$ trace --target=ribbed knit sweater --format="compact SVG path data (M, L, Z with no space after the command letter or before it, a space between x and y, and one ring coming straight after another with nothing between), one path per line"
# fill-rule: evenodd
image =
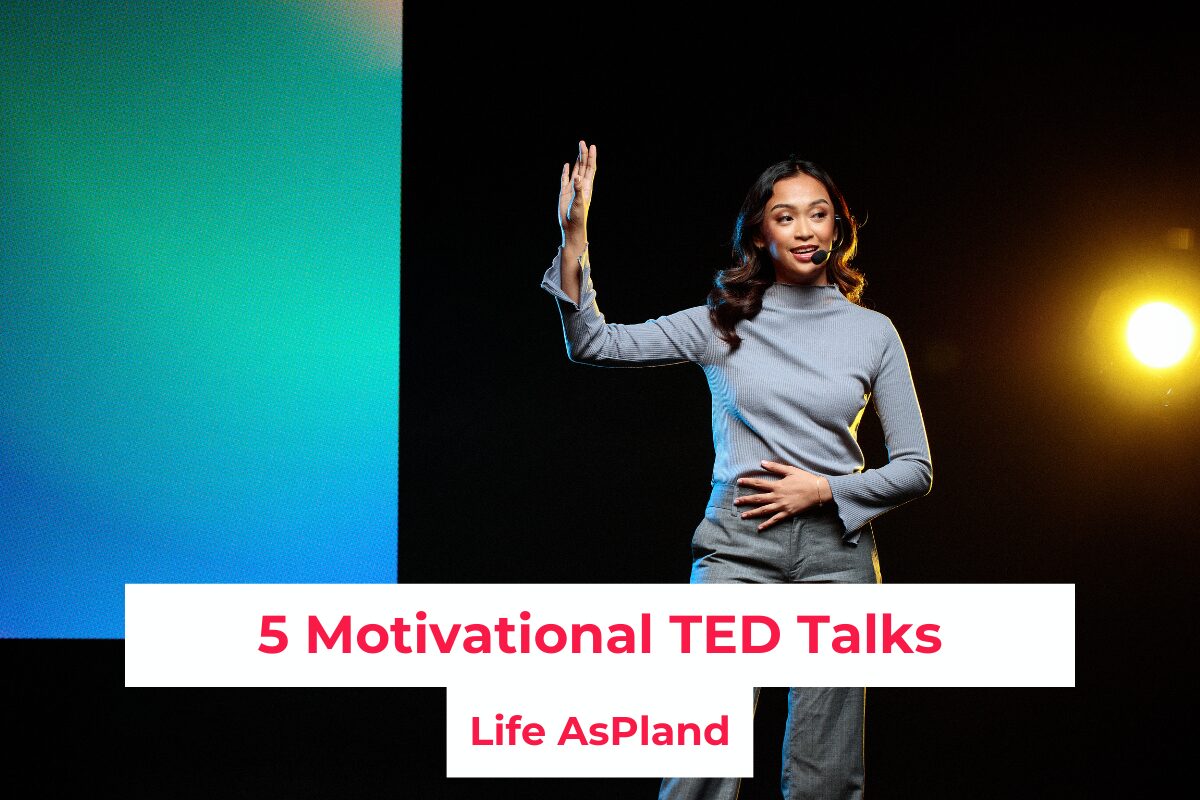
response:
M705 372L712 399L713 483L732 483L741 477L780 477L760 466L765 459L795 466L828 479L847 541L857 542L860 528L880 515L931 491L932 472L929 445L905 350L889 317L849 301L835 285L806 286L775 283L767 288L759 314L736 325L742 343L736 351L719 338L704 304L638 324L609 324L598 308L589 262L583 266L580 303L576 304L561 289L561 246L540 286L555 297L561 316L568 357L573 362L608 367L637 367L692 362ZM868 470L856 433L868 402L872 402L881 424L888 456L888 463Z

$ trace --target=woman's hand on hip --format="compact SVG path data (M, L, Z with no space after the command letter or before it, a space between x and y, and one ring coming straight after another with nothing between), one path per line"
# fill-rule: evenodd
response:
M580 139L574 165L564 164L560 177L560 192L558 206L558 217L564 244L581 248L587 243L587 216L590 205L597 162L596 147L593 143L590 147Z
M822 476L813 474L794 466L770 461L761 461L762 466L769 471L781 475L780 479L760 478L741 478L737 480L737 485L758 489L761 493L737 497L734 501L735 506L758 505L740 514L742 518L770 517L757 528L763 530L778 522L812 507L822 505L832 499L832 493L827 480Z

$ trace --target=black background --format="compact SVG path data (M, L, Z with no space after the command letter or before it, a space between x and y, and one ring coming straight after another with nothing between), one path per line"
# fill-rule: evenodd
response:
M1169 265L1195 271L1195 254L1163 246L1169 227L1196 227L1200 210L1196 50L1161 34L1132 47L1129 31L1077 30L993 35L943 19L860 25L835 17L821 23L780 7L760 19L676 17L654 26L623 11L587 9L551 30L526 26L506 9L454 20L417 6L406 19L401 345L400 578L401 582L686 582L690 566L688 543L707 495L712 460L709 397L701 370L688 365L646 369L597 369L567 361L556 306L538 285L560 239L555 214L558 174L582 137L600 150L589 236L600 306L610 321L638 322L702 302L715 270L726 264L733 220L747 188L764 166L794 152L828 167L864 225L858 265L867 275L866 303L893 318L908 351L933 453L934 491L875 522L885 582L1074 583L1077 601L1077 689L871 689L868 700L867 785L874 798L1097 796L1088 786L1102 768L1171 783L1170 741L1158 732L1177 681L1169 665L1189 662L1195 647L1181 628L1195 546L1187 530L1197 429L1191 388L1116 386L1091 357L1088 324L1104 291L1128 283L1191 291L1157 276ZM756 716L756 779L745 783L742 799L777 796L783 689L765 695ZM488 791L518 798L546 788L573 797L653 796L656 781L508 781L487 782ZM859 433L871 465L886 459L876 418L869 413ZM452 781L445 792L473 793Z
M864 225L858 265L867 275L866 303L892 318L907 347L933 453L934 491L875 522L885 582L1073 582L1077 593L1077 689L871 689L867 731L868 786L873 798L1112 797L1085 787L1123 772L1168 787L1183 770L1167 732L1195 656L1190 620L1196 401L1181 384L1165 405L1156 392L1114 386L1085 356L1087 323L1103 290L1123 282L1164 286L1155 268L1171 258L1193 272L1195 253L1165 250L1163 233L1200 219L1197 55L1182 33L1076 29L1002 32L952 19L859 20L783 6L755 18L746 7L703 18L687 6L653 24L630 9L567 8L536 24L518 7L413 3L404 11L399 562L400 582L634 583L687 581L689 539L706 499L712 458L707 387L694 366L608 371L568 363L553 300L537 287L559 241L555 210L558 172L581 138L598 145L600 165L589 226L599 301L610 321L636 322L699 303L727 254L732 222L745 190L764 166L793 152L828 167ZM123 690L121 641L9 643L10 702L49 722L57 765L17 764L48 785L81 771L132 796L342 797L653 797L657 780L445 780L443 690ZM756 716L756 774L741 799L776 796L783 690L768 690ZM871 466L885 457L873 414L859 432Z

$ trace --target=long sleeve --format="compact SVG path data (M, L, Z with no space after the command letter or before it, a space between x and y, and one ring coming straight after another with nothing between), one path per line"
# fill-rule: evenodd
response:
M639 324L608 324L598 307L589 263L582 268L580 302L576 305L561 288L561 262L562 250L561 246L541 282L541 287L556 298L561 317L568 358L574 362L599 366L620 367L643 367L688 362L704 363L715 335L705 306L697 306Z
M932 486L932 467L928 441L906 354L898 333L889 321L873 388L872 401L880 420L889 459L887 465L846 475L829 476L828 479L837 508L848 535L875 518L905 503L929 493Z

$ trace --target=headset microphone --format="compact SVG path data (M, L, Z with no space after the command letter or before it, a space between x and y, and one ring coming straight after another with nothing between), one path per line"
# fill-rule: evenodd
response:
M818 266L822 265L829 257L832 251L827 251L822 249L818 249L813 254L811 258L811 263ZM838 215L834 215L835 226L839 226L843 218ZM833 249L837 248L839 242L835 241ZM837 229L840 231L840 227Z

